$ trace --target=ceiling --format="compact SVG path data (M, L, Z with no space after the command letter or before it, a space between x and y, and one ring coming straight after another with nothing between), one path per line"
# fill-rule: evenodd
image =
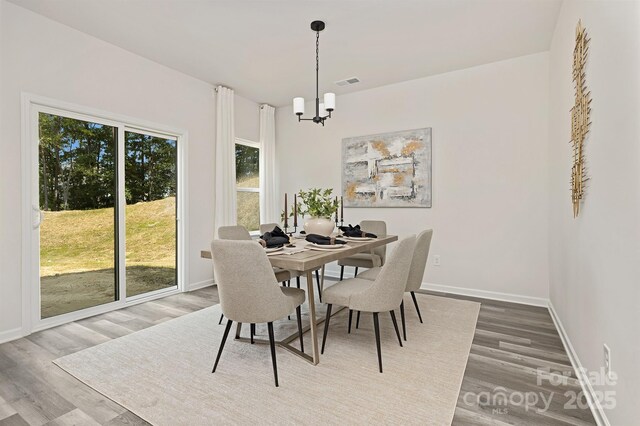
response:
M212 84L223 84L235 89L238 94L258 102L280 106L288 104L294 96L315 98L315 34L308 28L311 21L318 19L326 21L326 29L320 34L320 92L343 94L548 50L562 0L264 0L260 1L230 0L9 0L14 3L147 58ZM337 87L335 81L356 76L362 81L352 86Z

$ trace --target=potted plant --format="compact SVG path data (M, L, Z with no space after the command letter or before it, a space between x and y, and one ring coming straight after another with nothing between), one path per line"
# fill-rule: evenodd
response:
M338 198L332 196L333 189L312 188L307 191L300 190L297 195L297 204L289 216L296 214L302 217L309 216L304 222L304 229L307 234L315 234L328 236L333 232L335 225L331 217L337 213L339 205Z

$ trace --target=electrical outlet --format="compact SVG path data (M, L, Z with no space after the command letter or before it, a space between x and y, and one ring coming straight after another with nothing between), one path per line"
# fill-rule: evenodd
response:
M611 351L607 344L603 344L604 350L604 363L605 373L610 380L612 378L611 359Z
M434 255L434 266L440 266L441 264L441 262L440 255Z

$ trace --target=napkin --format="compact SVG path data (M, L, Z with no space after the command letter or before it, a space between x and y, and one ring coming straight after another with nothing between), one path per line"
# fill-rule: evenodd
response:
M342 244L346 244L346 241L340 240L333 237L328 237L315 234L309 234L305 239L310 242L319 245L329 245Z
M277 226L270 232L265 232L265 234L261 236L259 242L263 247L272 248L277 248L289 243L289 236L284 233L281 228Z
M360 225L357 225L354 227L349 224L349 226L340 226L339 229L343 232L344 236L349 237L362 237L377 238L377 235L363 231L360 229Z

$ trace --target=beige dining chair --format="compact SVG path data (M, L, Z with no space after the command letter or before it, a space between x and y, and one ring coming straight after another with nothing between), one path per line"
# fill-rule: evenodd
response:
M406 285L405 291L411 294L420 322L423 323L420 311L415 294L415 293L421 286L427 261L434 229L429 229L419 233L416 239L416 244ZM377 267L368 270L359 275L359 278L371 280L375 280L380 273L381 268ZM403 330L403 337L406 342L406 327L404 307L404 300L400 306L401 319ZM357 313L356 329L359 325L360 312Z
M251 235L245 227L240 225L233 225L231 226L222 226L218 228L218 238L225 240L252 240ZM283 283L290 282L291 276L290 271L279 268L272 268L277 281ZM255 334L255 324L250 325L251 333L251 338L252 342ZM219 325L221 324L224 318L224 314L221 314L219 321ZM214 269L214 275L215 273L215 267Z
M269 223L267 224L260 224L260 232L262 236L264 233L273 231L278 224L276 223ZM321 287L319 271L322 268L316 268L311 272L315 272L316 281L317 285L319 299L322 303L322 291ZM303 273L302 271L297 271L289 270L291 278L296 278L296 284L297 288L300 288L301 284L300 278Z
M343 280L345 266L355 266L354 277L358 276L358 268L371 268L384 265L386 254L386 245L385 245L372 249L372 252L360 253L338 260L338 264L341 268L340 271L340 280ZM364 220L360 222L360 227L363 231L375 234L379 237L384 237L387 233L386 224L384 221L368 220Z
M305 301L305 290L279 286L272 271L271 265L263 248L253 241L215 240L211 244L213 261L216 272L221 310L228 319L212 371L216 371L232 322L253 324L260 323L267 323L275 383L275 387L279 386L278 379L273 322L290 314L295 310L297 314L298 331L301 351L304 350L300 305Z
M358 278L353 278L342 281L326 289L324 297L327 304L327 310L321 352L324 353L331 315L331 311L334 304L347 307L350 311L350 318L353 310L373 313L374 326L379 367L380 372L383 373L378 313L389 311L394 326L399 345L403 346L398 328L394 310L400 306L406 285L416 240L415 236L411 236L400 241L390 257L389 261L382 267L378 277L374 281Z

